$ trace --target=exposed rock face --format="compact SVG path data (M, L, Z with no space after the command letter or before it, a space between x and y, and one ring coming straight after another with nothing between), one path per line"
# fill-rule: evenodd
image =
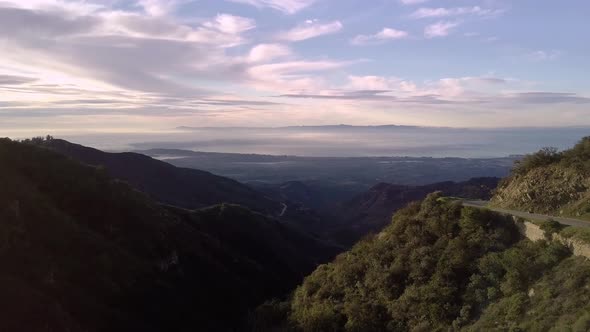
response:
M525 237L532 241L544 240L545 236L543 230L539 226L527 221L524 221L519 218L514 218L515 224L520 233Z
M581 256L590 259L590 244L579 239L566 237L562 235L553 233L550 240L557 241L569 248L575 256ZM532 241L547 240L545 233L540 226L528 221L524 221L519 218L514 218L515 224L521 235Z
M501 182L492 200L492 205L503 208L519 210L545 214L579 216L590 213L590 178L572 168L564 167L560 165L551 165L543 167L535 168L523 175L514 175Z

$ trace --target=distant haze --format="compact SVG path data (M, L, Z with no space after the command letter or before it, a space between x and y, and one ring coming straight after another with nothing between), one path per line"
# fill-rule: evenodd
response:
M582 137L590 135L590 128L575 127L567 128L521 128L499 129L464 129L394 126L312 126L307 127L257 128L189 128L185 127L166 133L69 135L62 137L74 142L112 151L123 151L161 148L213 152L336 157L389 156L470 157L476 158L497 157L534 152L543 147L550 146L562 149L572 146Z

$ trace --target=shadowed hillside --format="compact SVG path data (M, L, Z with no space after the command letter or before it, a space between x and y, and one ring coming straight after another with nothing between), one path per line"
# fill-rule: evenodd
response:
M273 215L278 215L282 208L280 203L274 201L260 193L236 181L196 169L180 168L138 153L109 153L58 139L51 139L43 140L37 139L33 142L68 156L83 163L95 166L103 166L111 176L125 181L141 191L146 193L156 200L165 203L181 207L193 209L221 203L232 203L246 206L257 211Z
M155 331L224 330L243 327L248 310L266 298L284 294L318 263L333 255L333 250L283 224L242 207L227 204L196 211L161 205L125 183L110 178L103 169L84 165L48 149L4 139L0 142L0 292L0 331Z

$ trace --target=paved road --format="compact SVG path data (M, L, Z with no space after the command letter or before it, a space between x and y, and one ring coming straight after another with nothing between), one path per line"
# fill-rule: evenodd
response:
M590 221L586 221L578 219L552 216L519 211L496 208L487 206L490 201L464 200L463 203L464 206L468 206L482 208L487 208L494 211L498 212L512 215L524 218L540 220L545 220L552 219L557 221L562 224L573 226L584 227L590 227Z
M284 216L284 215L286 212L288 208L288 207L285 203L281 203L283 206L282 210L279 216L280 217Z

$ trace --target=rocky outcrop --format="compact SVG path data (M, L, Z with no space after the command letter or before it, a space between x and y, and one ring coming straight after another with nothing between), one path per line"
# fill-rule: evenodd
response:
M491 201L491 205L497 207L545 214L579 216L590 213L590 178L572 168L564 167L560 165L550 165L533 169L522 175L514 175L504 180L500 185Z
M545 239L544 231L537 225L531 222L525 221L520 218L514 218L515 224L521 235L527 238L532 241L543 240Z
M561 235L557 234L553 234L553 240L558 241L570 248L575 256L582 256L586 258L590 259L590 244L574 238L566 238Z
M570 249L575 256L581 256L590 259L590 244L579 239L571 237L566 237L559 234L555 233L551 235L551 240L560 242ZM514 220L517 227L521 235L532 241L545 240L547 239L544 232L539 225L533 223L528 221L525 221L520 218L515 217Z

